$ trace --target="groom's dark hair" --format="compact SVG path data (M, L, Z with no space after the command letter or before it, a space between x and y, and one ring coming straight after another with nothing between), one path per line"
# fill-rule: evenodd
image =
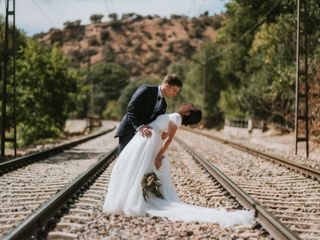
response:
M181 88L183 85L183 83L179 77L175 74L168 74L168 76L167 74L163 80L163 83L166 83L170 85L171 86L177 86Z

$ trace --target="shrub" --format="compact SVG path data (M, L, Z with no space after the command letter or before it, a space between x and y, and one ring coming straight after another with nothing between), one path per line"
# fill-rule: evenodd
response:
M112 13L107 16L111 19L112 23L113 22L118 20L118 15L116 13Z
M94 14L90 16L90 19L91 23L101 23L101 21L104 16L101 14Z
M96 36L90 36L88 40L89 44L89 46L99 46L99 42Z
M147 58L146 59L144 63L145 65L149 65L153 63L160 61L158 60L160 59L158 54L154 53L149 57Z
M121 119L120 110L117 101L113 100L109 101L108 102L105 109L102 114L104 119L116 120L120 120Z
M68 21L63 24L65 29L71 28L75 28L80 26L81 22L81 20L76 20L74 21Z
M121 30L122 26L122 22L117 20L113 20L115 21L110 22L110 25L114 31L118 31Z
M202 34L204 30L204 28L198 25L194 25L196 26L193 26L193 28L190 34L191 36L197 38L201 39L202 38Z
M156 42L156 47L161 48L163 45L161 42Z
M51 48L47 46L30 40L27 47L23 50L24 54L17 62L17 77L22 80L18 82L17 91L17 106L19 106L17 113L17 118L20 142L24 144L29 144L41 138L55 137L62 131L69 112L77 106L78 83L80 78L77 73L69 68L69 62L63 55L59 49L55 46Z
M152 36L150 32L143 30L142 32L147 38L151 40L152 38Z
M170 52L170 53L174 52L174 43L173 42L169 42L168 45L167 50L166 48L166 52Z
M110 34L109 34L108 30L102 30L100 34L100 38L101 42L105 42L106 41L110 38Z
M173 14L169 17L172 19L180 19L183 17L181 15Z

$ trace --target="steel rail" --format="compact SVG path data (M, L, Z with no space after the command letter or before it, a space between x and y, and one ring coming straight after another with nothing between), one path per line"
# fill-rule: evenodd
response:
M69 203L71 202L75 195L79 194L82 189L87 189L89 185L93 183L94 181L103 171L111 162L116 156L117 152L117 147L108 153L104 155L92 166L85 172L78 177L70 184L62 190L60 191L53 197L44 205L14 229L1 239L4 240L15 240L35 238L38 232L46 228L46 224Z
M255 216L260 224L270 233L270 235L276 239L282 239L299 240L300 238L286 226L282 224L279 220L270 213L256 201L247 193L238 186L230 179L224 174L208 160L195 151L188 145L182 140L178 137L175 137L175 140L185 148L194 158L196 160L216 179L228 192L240 202L240 204L247 208L254 209L255 211Z
M39 152L32 153L0 163L0 176L4 174L5 173L9 172L18 168L24 166L33 162L39 161L57 154L63 151L71 148L75 146L93 139L108 133L114 130L115 126L111 128L106 130L100 131L96 133L85 136L79 139L74 140L67 143L64 143L52 148Z
M277 163L281 165L284 165L289 168L302 173L305 175L317 180L320 181L320 171L306 166L289 160L283 158L283 157L268 153L263 152L256 149L255 148L246 146L242 144L238 143L225 139L195 130L187 129L185 128L184 130L197 134L204 136L230 146L249 153L260 156L268 160L270 160Z

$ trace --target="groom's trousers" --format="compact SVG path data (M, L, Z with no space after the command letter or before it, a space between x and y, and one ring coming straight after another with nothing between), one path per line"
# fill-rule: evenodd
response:
M125 134L126 135L119 136L118 154L119 155L124 148L130 141L133 137L135 133L134 132L130 133L132 132Z

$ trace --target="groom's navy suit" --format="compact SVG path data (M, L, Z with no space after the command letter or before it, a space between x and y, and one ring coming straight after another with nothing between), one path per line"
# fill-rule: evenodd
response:
M167 105L165 99L163 98L159 101L161 101L160 107L156 109L155 108L158 98L158 86L144 84L138 88L132 97L128 105L126 114L123 118L117 131L115 137L119 137L119 142L118 153L120 153L127 143L131 140L135 133L137 128L142 125L148 124L154 120L158 116L165 113Z

